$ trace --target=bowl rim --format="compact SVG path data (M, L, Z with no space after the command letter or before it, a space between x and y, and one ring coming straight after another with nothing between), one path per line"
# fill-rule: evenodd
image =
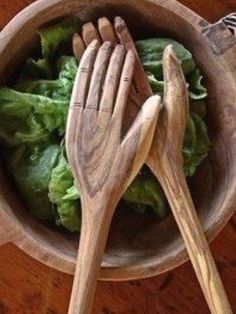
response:
M144 278L151 277L170 270L182 264L188 259L186 251L183 244L175 257L171 260L165 261L165 265L160 265L159 261L155 261L124 267L111 267L103 263L100 275L100 280L112 280L119 281ZM46 246L39 246L30 233L19 225L14 232L19 237L14 237L13 233L9 233L13 236L8 239L28 254L46 265L61 271L69 273L74 273L74 265L73 260L68 261L68 265L65 267L63 259L54 252L49 251ZM1 44L0 51L0 56L7 51L9 44L14 40L14 36L19 32L29 20L37 17L42 11L49 10L54 6L60 4L65 4L65 0L38 0L24 9L13 18L4 28L0 34L0 40ZM142 0L143 3L152 3L163 7L175 14L182 15L186 11L185 18L194 28L197 32L202 33L202 22L206 28L211 25L190 9L178 2L174 0L165 1L161 0ZM234 206L236 199L236 178L231 189L227 194L227 198L224 203L224 214L221 221L219 221L217 225L211 226L206 230L206 236L210 242L221 230L233 214L234 210ZM17 219L10 213L11 209L4 203L0 210L0 215L3 215L7 226L11 226L8 229L10 230L14 224L17 224ZM231 72L229 64L228 66L236 85L236 75ZM222 58L227 66L227 61L223 55L219 57ZM54 255L49 259L45 256ZM0 64L0 72L2 70ZM32 244L34 247L32 250Z

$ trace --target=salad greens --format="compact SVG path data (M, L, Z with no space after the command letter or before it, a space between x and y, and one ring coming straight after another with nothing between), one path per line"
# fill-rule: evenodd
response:
M71 231L79 231L80 225L80 193L75 184L66 156L64 141L65 130L68 108L78 64L71 51L71 42L72 36L79 26L78 20L69 18L58 24L39 30L42 48L41 57L35 60L31 58L27 61L15 85L10 87L4 87L0 89L0 141L2 148L3 163L6 160L6 168L24 202L32 215L39 219L54 223ZM202 76L193 59L191 53L176 41L166 38L143 39L136 43L137 49L154 93L162 94L164 86L162 70L162 57L164 49L171 42L180 60L189 86L190 113L183 150L185 176L193 176L198 166L207 155L210 143L204 118L206 113L205 102L207 91L202 84ZM136 212L143 213L147 208L151 209L161 218L166 215L168 207L164 194L158 182L145 165L123 196L123 201Z

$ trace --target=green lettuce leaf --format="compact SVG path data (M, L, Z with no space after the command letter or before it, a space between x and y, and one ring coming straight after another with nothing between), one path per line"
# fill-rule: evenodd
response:
M79 23L80 25L79 19L71 17L73 18L68 18L59 23L49 27L45 27L38 31L40 38L42 50L42 58L37 60L30 58L27 60L19 77L17 82L23 82L26 80L40 80L38 79L51 80L58 76L57 75L56 67L57 61L63 54L67 54L68 50L72 52L72 47L71 40L74 32L78 31Z
M4 145L4 156L11 160L9 171L13 175L16 186L26 204L34 215L41 219L51 220L53 216L58 222L71 230L79 230L79 222L75 208L75 201L78 202L79 194L75 187L71 173L72 182L63 193L60 200L55 198L53 204L48 195L49 184L51 189L50 197L55 196L56 187L53 186L59 165L57 160L60 148L52 143L60 143L65 132L67 113L75 76L77 71L77 63L74 57L61 55L65 49L71 49L71 39L78 26L78 20L72 18L55 25L40 30L42 49L42 59L37 60L31 59L27 61L19 78L14 88L0 88L0 114L1 118L0 133L0 138ZM61 182L57 182L60 187Z
M66 43L70 43L70 47L71 45L71 41L73 34L77 31L78 31L79 24L79 20L76 18L67 18L61 22L52 26L43 28L39 31L40 39L41 37L42 53L42 58L48 60L52 60L52 59L58 51L59 46Z
M193 72L186 76L186 79L189 85L189 95L191 105L193 103L191 102L198 100L198 101L203 100L207 97L207 89L202 85L202 81L203 77L200 73L199 69L195 68ZM164 83L163 78L159 79L157 79L153 73L147 72L147 76L152 89L154 93L156 93L162 95L164 91Z
M0 138L9 146L14 146L26 143L28 142L33 143L41 142L47 140L48 140L48 132L46 132L41 122L32 113L32 104L29 97L23 94L18 93L12 89L6 88L2 88L0 91L0 113L1 117L0 134Z
M60 157L58 163L54 169L53 169L49 185L49 198L52 203L56 206L59 218L56 223L63 226L72 232L79 231L80 227L80 222L79 201L80 195L74 184L74 180L69 166L67 161L64 156L64 152L61 152Z
M148 72L147 73L148 80L152 89L153 93L162 95L164 90L164 81L162 80L157 80L153 74Z
M206 98L207 96L207 90L202 84L203 77L200 73L199 69L197 68L188 76L187 80L190 85L189 86L189 95L191 99L197 100L201 100Z
M167 211L167 204L164 193L160 185L156 179L148 170L148 175L143 173L147 172L145 168L145 170L141 170L141 172L134 180L123 195L123 199L129 203L134 209L142 213L147 207L151 207L158 216L162 218L166 215Z
M192 113L190 118L189 118L185 136L183 151L185 176L193 176L197 168L202 161L207 155L210 147L210 142L205 122L196 113Z
M34 79L52 79L53 77L53 72L50 64L47 60L43 59L40 59L36 61L33 59L31 58L27 60L20 75L18 79L19 82L21 82L25 80Z
M153 74L157 80L163 80L163 52L167 45L172 44L175 51L180 61L185 75L190 74L195 68L195 63L193 60L192 54L182 45L174 40L166 38L154 38L150 39L140 40L136 42L137 50L145 70Z
M48 137L52 132L57 131L59 135L65 134L65 128L68 109L68 101L52 99L45 96L19 92L9 88L4 88L0 90L0 115L7 118L16 119L15 125L17 130L12 130L12 126L4 125L4 129L0 134L6 140L5 133L13 139L7 143L9 144L15 142L15 144L19 144L27 142L27 137L30 142L38 142Z
M63 196L63 200L76 200L80 198L80 194L77 187L76 188L76 183L74 182L72 186L67 189L66 192L65 196Z
M48 197L48 188L51 177L52 171L56 164L59 156L60 150L59 145L51 145L44 149L37 146L32 147L31 149L27 149L23 146L16 150L13 155L10 151L5 157L7 160L9 169L21 197L33 216L39 219L53 221L54 217L51 204Z
M44 96L56 100L62 100L67 101L67 105L68 107L71 95L74 81L77 70L77 63L75 58L73 57L62 56L58 61L57 67L58 69L58 79L54 80L26 80L20 83L15 85L15 89L22 92L27 93Z
M206 125L203 119L206 113L206 109L204 100L207 96L207 90L202 84L202 80L203 78L199 70L196 66L191 53L183 46L174 40L165 38L155 38L153 39L141 40L136 43L137 49L147 74L149 82L154 93L162 95L164 90L163 71L163 66L162 62L164 49L168 44L172 44L176 52L179 59L189 87L190 115L186 131L183 150L184 166L186 176L193 176L198 166L207 155L210 145L210 141L209 139Z
M196 100L198 101L191 100L190 105L191 113L196 113L204 122L204 118L206 117L207 110L205 100ZM207 127L206 128L207 130Z
M71 18L52 26L46 27L39 31L42 49L41 59L28 59L18 80L13 88L0 88L0 138L4 145L4 154L10 173L23 200L35 217L53 222L73 232L80 230L80 193L76 186L67 160L64 154L64 148L59 147L65 133L66 119L73 85L78 66L74 57L68 56L72 50L71 39L74 32L78 30L79 20ZM191 53L176 41L164 37L137 41L137 48L147 74L154 93L162 94L164 86L162 68L162 60L164 48L169 44L173 45L181 62L189 87L191 114L186 131L183 151L185 172L187 176L193 175L197 167L205 157L208 151L210 143L204 118L206 113L205 100L207 92L202 83L202 77L193 60ZM125 193L123 199L136 211L143 212L148 208L152 208L160 218L164 217L168 208L164 194L156 178L144 167Z

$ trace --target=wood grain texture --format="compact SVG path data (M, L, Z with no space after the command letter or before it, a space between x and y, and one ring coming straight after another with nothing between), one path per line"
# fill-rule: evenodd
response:
M86 46L90 43L91 43L92 40L97 39L99 41L100 41L100 37L98 33L96 28L94 27L93 23L89 22L89 23L84 24L82 28L82 33L84 42Z
M81 36L77 33L76 32L73 36L73 52L74 56L78 59L76 60L80 60L83 54L85 47L84 41L83 40Z
M103 41L109 41L113 43L113 44L117 42L118 41L112 24L106 17L103 17L98 20L98 27L99 33Z
M154 314L159 313L163 314L173 313L196 314L201 313L206 314L208 311L204 302L197 282L191 267L188 263L176 270L152 279L123 283L99 283L93 314L119 313L126 314L130 313L139 314L143 313ZM65 313L68 305L72 279L71 277L48 268L32 259L12 245L6 245L0 249L0 313ZM235 287L236 283L235 262L236 238L235 227L236 221L234 217L213 243L212 248L234 311L236 311ZM224 15L236 10L235 0L216 0L202 1L182 0L181 2L187 5L213 23ZM9 0L0 0L0 27L2 28L15 14L32 1Z
M165 84L164 93L164 109L159 121L147 163L159 180L170 204L172 211L185 243L187 250L211 313L222 313L220 314L232 313L223 285L207 242L195 209L186 181L183 170L183 164L182 149L189 108L187 91L185 79L174 52L171 46L165 49L163 57L163 71ZM137 56L136 49L125 23L121 18L116 18L115 23L115 27L121 42L132 49ZM148 87L148 80L139 62L134 77L134 81L138 90L150 96L152 93Z
M141 107L139 114L126 134L122 134L123 120L132 81L135 64L135 56L131 50L126 51L124 46L116 45L113 50L112 43L107 41L100 46L95 34L95 38L87 47L81 59L76 77L71 100L67 123L66 138L67 156L75 179L81 192L82 222L77 261L69 309L69 314L89 314L91 310L103 255L112 218L117 205L125 190L137 175L146 159L151 146L159 112L162 106L160 96L154 96L147 100ZM86 28L82 28L85 45L87 36Z
M220 277L206 239L188 188L183 169L183 164L182 149L188 117L189 106L188 101L188 94L184 75L176 57L174 50L170 46L165 49L163 57L164 79L165 83L164 96L164 104L163 113L159 120L159 126L156 130L156 137L150 153L152 162L152 168L164 190L172 210L174 216L183 238L191 261L205 297L212 314L231 314L232 312Z
M92 313L97 314L197 314L210 314L208 310L191 264L188 262L179 268L162 275L149 279L116 283L110 282L98 282L94 305ZM0 314L10 314L14 313L23 314L66 314L68 307L73 277L54 270L34 260L13 245L8 244L0 248ZM215 257L228 295L233 308L233 312L236 312L236 297L235 293L236 279L236 214L217 237L211 246L213 253Z
M193 204L185 178L183 170L183 166L182 149L189 108L187 91L185 79L174 52L171 46L165 49L163 57L164 79L165 83L164 96L164 108L159 121L147 163L158 178L164 190L171 207L172 211L185 243L189 255L211 312L224 314L232 312L225 293L224 288L211 253L208 247L207 242ZM137 53L134 44L124 21L120 18L116 18L115 23L116 30L121 43L133 50L136 55ZM148 87L148 80L139 62L134 77L134 81L136 84L136 89L150 96L152 93Z
M207 242L193 203L187 184L183 170L183 164L182 149L189 108L187 91L185 79L175 54L171 46L165 49L163 57L163 71L165 84L164 93L164 106L162 114L161 114L147 163L157 177L164 190L172 210L174 216L183 238L190 258L201 286L207 302L212 314L215 313L228 314L232 313L223 285ZM119 38L122 43L131 49L137 54L136 49L125 23L121 18L116 18L115 23L115 27ZM138 90L150 96L152 93L148 87L148 81L140 63L134 76L134 81Z
M0 82L5 84L7 79L13 79L25 58L31 55L32 51L37 43L38 38L35 34L39 27L45 23L67 14L75 14L85 23L92 20L96 23L97 17L108 16L111 20L116 14L122 16L126 21L133 36L137 38L149 36L156 36L160 34L176 38L186 46L193 54L207 81L209 94L208 101L208 117L212 143L211 150L207 158L198 170L197 174L191 182L191 193L200 218L208 239L212 239L221 229L233 214L236 195L236 179L233 174L236 170L236 163L235 156L236 144L234 139L235 127L234 123L236 90L236 72L235 67L236 41L234 37L222 22L212 25L192 11L173 0L166 2L159 0L129 0L128 5L125 0L109 0L105 2L101 0L91 0L88 7L87 0L74 1L68 0L65 5L64 0L55 0L51 2L40 0L20 13L5 29L0 35L1 47ZM102 279L115 280L123 280L149 277L169 270L183 263L187 258L182 239L172 216L161 222L145 214L141 218L134 214L130 213L123 207L114 217L109 235L108 243L104 256L100 275ZM35 258L49 266L68 273L73 273L75 269L77 238L55 232L35 220L27 213L1 171L1 179L0 192L2 209L1 214L10 225L16 235L12 241Z

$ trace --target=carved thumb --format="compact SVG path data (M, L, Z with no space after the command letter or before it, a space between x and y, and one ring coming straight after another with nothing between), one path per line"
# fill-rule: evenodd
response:
M137 174L144 163L149 153L155 131L156 125L161 108L162 108L161 97L157 95L151 97L144 103L131 127L121 143L121 149L129 151L129 155L133 157L132 176L129 181L131 182Z

